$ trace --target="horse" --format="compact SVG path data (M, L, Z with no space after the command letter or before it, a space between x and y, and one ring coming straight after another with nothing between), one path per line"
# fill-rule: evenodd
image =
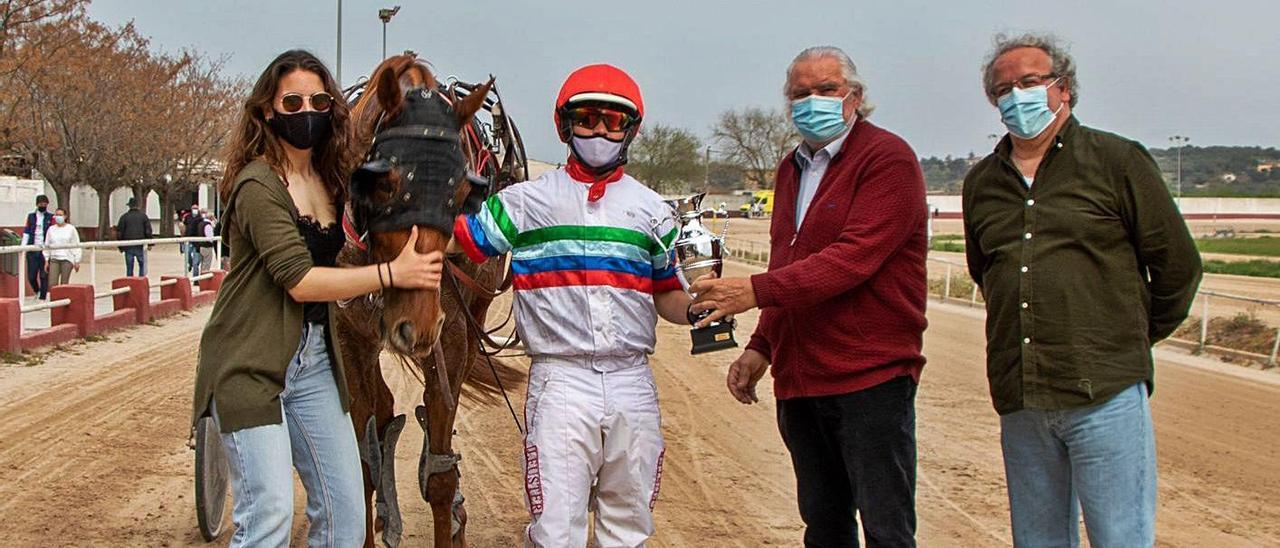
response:
M398 546L402 529L395 486L394 451L406 417L394 414L394 397L382 376L378 355L385 348L425 385L416 417L425 433L419 465L419 488L432 509L435 547L465 546L466 515L459 490L458 456L451 447L454 422L464 381L471 387L468 394L493 403L504 382L519 382L525 374L499 361L482 370L474 365L492 355L483 351L482 341L492 342L484 328L490 302L510 285L509 262L493 259L479 265L450 258L439 290L384 289L378 294L338 304L336 318L351 399L351 416L359 444L366 491L367 546L372 547L379 528L386 546ZM501 185L525 179L527 163L517 129L506 115L494 89L494 78L479 86L455 83L447 87L438 82L427 64L411 53L388 58L375 69L351 111L359 145L368 154L353 175L343 226L349 241L339 256L340 265L364 265L392 260L408 241L411 227L418 226L418 252L445 251L456 215L474 210ZM492 124L483 124L474 117L483 108L492 116Z

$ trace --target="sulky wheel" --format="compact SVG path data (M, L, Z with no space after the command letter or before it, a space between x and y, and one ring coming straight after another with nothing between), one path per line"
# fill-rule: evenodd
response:
M228 467L225 453L217 427L212 418L207 416L200 419L196 426L195 437L195 494L197 518L202 537L209 542L216 540L221 534L227 511Z

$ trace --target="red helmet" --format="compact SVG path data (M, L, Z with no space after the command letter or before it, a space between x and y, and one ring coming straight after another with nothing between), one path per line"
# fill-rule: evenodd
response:
M570 123L560 114L571 104L582 102L610 103L634 114L637 120L628 133L633 135L644 114L644 106L639 86L627 73L618 68L608 64L595 64L582 67L571 73L563 84L556 100L554 115L555 125L562 142L568 142L571 134Z

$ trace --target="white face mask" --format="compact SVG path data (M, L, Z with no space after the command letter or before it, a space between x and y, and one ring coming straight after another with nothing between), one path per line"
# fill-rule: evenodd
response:
M571 138L573 147L581 160L589 166L598 168L608 165L617 159L624 143L611 141L602 136L596 137L580 137L575 135Z

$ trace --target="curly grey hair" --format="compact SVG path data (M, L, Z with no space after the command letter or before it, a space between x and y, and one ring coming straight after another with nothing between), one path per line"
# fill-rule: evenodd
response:
M842 49L832 46L813 46L805 49L799 53L787 67L785 84L783 90L784 97L786 96L791 74L796 64L803 61L828 57L836 59L840 63L846 83L862 97L862 102L856 112L861 118L866 118L874 111L875 107L866 97L866 85L858 73L855 65L849 56Z
M1078 101L1078 81L1076 77L1076 65L1067 48L1059 38L1050 34L1025 33L1017 36L1011 36L1001 33L994 37L994 47L986 59L982 69L984 92L992 103L998 98L992 96L992 89L995 85L994 64L999 57L1012 50L1022 48L1035 48L1044 51L1051 59L1053 73L1064 80L1071 97L1069 105L1074 108Z

